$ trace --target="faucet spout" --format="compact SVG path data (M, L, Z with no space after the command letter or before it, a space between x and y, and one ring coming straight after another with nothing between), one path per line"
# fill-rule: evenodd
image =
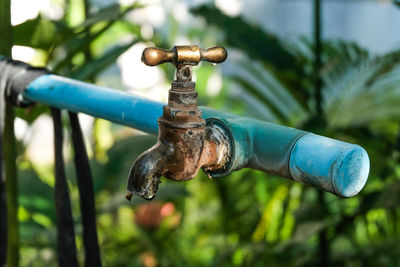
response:
M133 195L138 195L142 197L147 200L152 200L155 196L160 182L160 178L163 174L167 156L165 150L163 151L162 147L159 142L155 146L144 152L140 155L133 165L129 173L128 180L126 198L130 201Z

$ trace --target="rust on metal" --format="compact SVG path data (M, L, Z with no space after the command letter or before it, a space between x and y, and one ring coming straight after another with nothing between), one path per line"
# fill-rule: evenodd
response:
M195 89L195 83L191 81L192 73L192 66L196 65L202 60L218 63L224 61L227 55L225 49L221 47L215 47L204 50L196 46L176 46L169 51L156 48L147 48L143 51L142 60L145 64L152 66L171 61L177 67L176 80L172 84L169 94L168 104L163 109L163 116L158 119L159 129L158 141L156 145L140 155L134 164L129 174L126 198L130 200L133 195L139 195L146 199L151 199L155 196L161 176L178 181L183 181L193 179L201 167L207 172L223 168L229 162L231 151L227 136L222 129L216 126L206 127L206 123L197 104L197 98L198 94Z

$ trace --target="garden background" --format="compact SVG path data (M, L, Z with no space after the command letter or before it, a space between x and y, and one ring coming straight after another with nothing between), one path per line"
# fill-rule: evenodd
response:
M80 114L94 178L100 250L104 266L334 266L398 266L400 262L400 62L400 10L398 1L358 0L250 0L157 0L136 2L129 0L112 1L100 0L11 0L11 19L7 13L10 0L0 0L0 54L38 66L45 66L57 74L139 94L160 101L166 101L167 91L174 76L174 66L147 67L140 62L141 51L148 46L167 48L180 44L196 44L202 47L221 45L227 48L229 54L227 62L217 66L203 63L195 71L196 87L199 92L200 104L305 130L363 146L371 158L371 172L366 186L358 196L346 200L285 179L246 168L214 182L201 172L195 180L179 183L163 179L157 198L149 203L135 197L131 203L124 199L126 180L131 165L137 156L155 142L155 137L99 119ZM28 110L16 108L15 132L17 140L18 218L19 242L19 257L14 259L22 266L53 266L57 264L53 167L52 126L48 107L38 105ZM74 218L79 260L83 263L82 227L80 223L79 196L72 164L71 143L65 139L67 170Z

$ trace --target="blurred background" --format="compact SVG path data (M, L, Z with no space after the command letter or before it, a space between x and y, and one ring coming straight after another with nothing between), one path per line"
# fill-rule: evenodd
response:
M169 48L175 45L196 44L204 48L215 45L225 46L229 53L228 60L219 66L203 63L194 71L201 104L239 114L298 128L363 146L369 153L372 169L366 187L357 197L343 199L291 181L249 169L245 169L213 181L201 172L195 180L180 183L162 180L157 197L150 203L137 198L128 203L124 197L127 176L131 165L140 153L154 144L156 137L102 120L80 114L94 177L100 250L104 266L294 266L324 265L359 266L400 266L400 127L400 5L398 1L368 0L155 0L143 1L121 0L11 0L11 21L13 29L12 57L37 66L45 66L58 74L141 95L165 102L175 68L167 64L151 68L140 62L140 54L146 46ZM18 150L20 245L20 266L53 266L57 264L55 223L52 122L47 107L38 105L28 110L16 109L18 117L15 122ZM71 143L65 140L65 155L76 229L79 261L84 262L78 191L71 159Z

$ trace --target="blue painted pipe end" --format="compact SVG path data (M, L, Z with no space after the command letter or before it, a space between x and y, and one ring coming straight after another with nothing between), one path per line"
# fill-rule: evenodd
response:
M346 150L340 155L338 160L336 163L336 169L333 175L333 188L336 193L337 194L342 197L351 197L359 193L364 186L367 180L370 168L370 164L368 155L366 151L361 147L355 144L353 147Z
M370 166L369 158L367 152L360 146L343 142L313 134L307 134L298 139L292 150L289 163L290 172L293 179L304 184L315 186L333 193L343 198L351 197L359 193L364 186L368 178Z

